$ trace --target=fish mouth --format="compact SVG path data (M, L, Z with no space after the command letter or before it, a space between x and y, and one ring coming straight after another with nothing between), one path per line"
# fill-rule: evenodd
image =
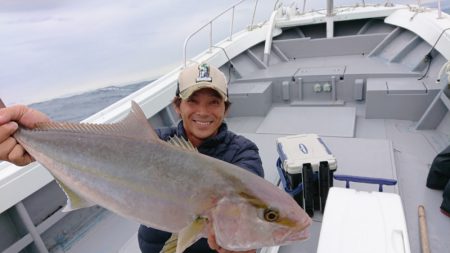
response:
M298 241L303 240L309 237L309 233L305 230L303 230L301 231L295 232L290 234L286 239L287 242L294 242Z
M307 239L309 236L309 230L304 227L300 229L290 230L282 229L275 231L272 238L276 240L273 241L274 245L284 245L293 243Z
M288 234L285 240L288 242L294 242L306 239L310 236L309 231L310 230L305 227L302 227L297 230L295 230Z
M306 239L310 237L310 222L305 223L297 224L298 225L292 228L291 228L284 238L285 242L290 243L301 241Z

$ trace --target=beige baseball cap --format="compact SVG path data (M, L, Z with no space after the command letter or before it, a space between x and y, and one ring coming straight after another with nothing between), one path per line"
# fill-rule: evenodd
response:
M204 88L210 88L216 90L223 98L226 102L228 98L227 85L227 81L225 75L217 68L206 63L202 63L200 64L195 64L185 68L180 74L178 79L179 89L179 95L183 100L189 98L194 92Z

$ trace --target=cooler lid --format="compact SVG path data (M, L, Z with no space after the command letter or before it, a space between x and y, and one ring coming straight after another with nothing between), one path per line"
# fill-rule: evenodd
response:
M358 253L362 252L369 253L410 253L410 248L406 224L401 201L399 195L391 193L377 192L368 192L358 191L351 189L332 187L329 192L326 206L323 218L317 253Z
M303 165L309 163L312 167L314 171L318 171L319 169L320 162L328 162L330 170L334 171L337 167L336 159L321 138L316 134L302 134L298 135L295 135L277 138L277 150L283 165L284 170L291 174L301 173Z

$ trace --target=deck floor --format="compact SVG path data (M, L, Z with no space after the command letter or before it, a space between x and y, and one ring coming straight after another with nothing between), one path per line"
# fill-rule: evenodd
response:
M139 224L119 216L113 213L109 212L106 215L99 217L98 224L81 236L78 241L73 243L73 244L68 250L63 252L72 253L101 252L118 252L133 236L136 237L134 248L138 251L122 251L125 252L141 252L137 246L137 238L136 234ZM130 244L130 249L132 248Z
M256 133L261 134L266 133L273 134L273 133L286 135L290 135L298 133L315 133L321 136L354 137L355 117L355 109L352 107L285 107L277 106L272 108L257 129ZM285 121L289 118L289 122Z

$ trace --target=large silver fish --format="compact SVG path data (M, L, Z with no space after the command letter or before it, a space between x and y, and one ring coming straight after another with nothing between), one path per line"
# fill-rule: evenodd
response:
M234 165L200 154L186 141L175 138L169 143L160 140L138 105L132 101L132 109L128 116L120 122L112 124L84 124L51 122L39 124L34 130L20 129L14 135L17 140L33 157L50 171L65 192L68 198L66 210L72 210L98 204L120 215L127 217L147 226L178 234L177 252L181 252L200 238L207 237L207 227L212 226L218 244L225 249L239 251L284 244L308 238L307 228L312 221L290 196L264 179Z

